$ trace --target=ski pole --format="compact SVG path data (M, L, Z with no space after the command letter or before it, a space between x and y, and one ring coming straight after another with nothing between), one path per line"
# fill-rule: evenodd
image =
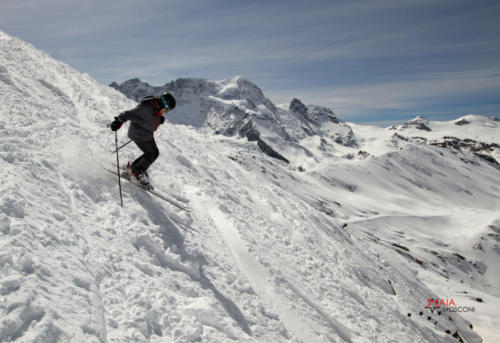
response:
M120 199L121 207L123 207L122 191L121 186L120 168L119 159L118 148L118 144L117 131L115 131L115 137L116 153L117 165L117 169L118 181L119 185Z
M119 147L114 151L112 152L114 153L118 152L120 150L131 142L133 141L131 140L128 141L128 142Z

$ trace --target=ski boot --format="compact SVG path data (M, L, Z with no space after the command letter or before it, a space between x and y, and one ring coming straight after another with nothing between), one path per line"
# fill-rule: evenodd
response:
M133 169L133 168L129 168L132 173L135 179L138 181L141 186L147 190L152 190L154 189L152 185L151 185L149 181L149 177L146 171L139 171Z
M141 185L144 188L148 190L152 190L154 189L152 185L150 184L148 175L147 174L145 171L138 171L136 172L135 173L135 177Z
M125 169L125 173L124 177L128 178L130 180L136 179L140 185L142 187L147 190L152 190L154 189L152 185L151 185L149 181L149 177L146 171L137 171L133 169L129 161Z

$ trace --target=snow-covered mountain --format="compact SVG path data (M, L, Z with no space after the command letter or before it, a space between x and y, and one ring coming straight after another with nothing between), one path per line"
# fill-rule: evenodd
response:
M128 184L123 184L124 208L120 208L117 179L98 166L113 164L114 135L106 126L118 112L135 106L135 102L27 44L0 31L0 269L0 342L199 342L480 342L482 338L498 339L500 293L498 268L500 256L499 166L479 154L498 156L499 121L481 116L466 116L454 122L427 122L430 131L412 127L381 128L342 123L329 109L304 105L296 99L287 107L273 105L253 83L240 77L223 81L179 79L165 86L179 101L179 106L155 135L161 152L150 173L157 190L179 194L189 199L193 212L184 212ZM446 136L489 144L490 151L478 153L471 148L441 144ZM448 309L470 309L460 313L428 308L430 298L454 301ZM288 159L288 163L263 153L253 138L257 137ZM140 151L130 144L120 152L121 162L135 158ZM121 144L127 140L124 128L118 132ZM254 128L254 136L246 134L245 125ZM159 93L163 89L145 90L143 94Z
M154 87L137 79L128 80L119 85L113 82L110 86L122 92L129 98L139 102L146 95L170 92L178 99L178 107L168 118L171 123L189 125L199 128L209 128L219 135L245 137L251 141L256 141L262 150L287 161L282 155L282 150L291 155L313 156L308 147L319 148L326 154L333 153L337 144L356 148L357 143L350 127L336 117L335 113L328 108L317 106L306 106L298 99L293 99L288 107L274 105L254 83L240 76L231 79L219 81L199 79L178 79L159 87Z
M394 132L392 139L425 143L437 146L450 148L453 150L466 150L474 152L475 155L485 159L495 165L500 166L500 146L498 143L500 139L497 131L500 126L500 118L494 117L487 117L475 115L467 115L456 120L448 122L431 122L422 116L418 116L402 125L389 127L389 131Z

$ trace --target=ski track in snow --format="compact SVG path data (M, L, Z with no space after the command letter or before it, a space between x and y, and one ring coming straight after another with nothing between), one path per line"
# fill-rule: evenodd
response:
M250 255L234 226L221 210L217 208L212 199L197 199L197 206L201 211L209 214L221 234L229 246L236 262L240 269L248 279L253 288L259 295L263 299L276 311L280 318L285 324L288 330L303 342L322 342L311 330L315 326L310 320L304 317L301 313L287 305L290 300L280 296L275 290L273 284L272 279L267 270L252 257ZM345 329L341 329L341 325L335 322L320 310L317 311L328 320L334 329L338 330L339 335L345 341L350 342L349 336ZM301 294L298 290L285 280L280 280L295 292L311 306L317 308L305 295Z

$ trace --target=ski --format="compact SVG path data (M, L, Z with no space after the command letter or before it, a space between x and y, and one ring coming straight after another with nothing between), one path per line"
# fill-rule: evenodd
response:
M165 193L179 201L186 204L190 203L190 200L177 194L161 189L162 193ZM120 170L126 172L126 168L122 166L119 166ZM112 164L115 166L116 168L116 164ZM122 175L123 177L123 174Z
M167 197L153 189L148 189L143 186L137 182L123 175L120 175L120 177L132 184L133 184L138 187L163 200L166 201L180 209L187 212L191 212L192 210L191 208L184 206L176 201ZM119 176L117 172L107 168L101 166L102 168L108 172L117 176Z

